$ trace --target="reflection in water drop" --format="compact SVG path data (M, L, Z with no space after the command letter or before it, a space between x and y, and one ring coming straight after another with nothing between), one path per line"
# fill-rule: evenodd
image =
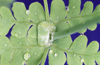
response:
M26 14L29 15L30 14L30 10L26 10Z
M15 33L15 36L18 37L18 34Z
M36 11L35 14L36 15L37 15Z
M51 53L49 54L53 54L53 50L48 51Z
M76 54L73 55L76 56Z
M24 61L23 60L22 65L27 65L26 61Z
M8 44L5 44L5 48L7 45Z
M81 63L85 62L84 61L84 59L81 59Z
M23 44L21 42L18 44Z
M28 53L25 53L24 55L24 59L27 60L32 56Z
M59 55L56 53L53 55L56 57Z

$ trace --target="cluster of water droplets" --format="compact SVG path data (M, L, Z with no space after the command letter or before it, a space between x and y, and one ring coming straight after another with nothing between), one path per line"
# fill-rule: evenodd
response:
M80 60L82 64L84 63L84 59L80 57L81 60ZM74 54L74 56L77 56L77 54Z
M57 57L58 55L58 53L54 53L54 50L50 50L49 53L54 55L54 57Z
M24 56L24 62L23 60L22 65L27 65L27 62L31 56L29 53L25 53Z

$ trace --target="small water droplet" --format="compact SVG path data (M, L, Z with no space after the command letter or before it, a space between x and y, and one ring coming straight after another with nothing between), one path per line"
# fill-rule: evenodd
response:
M81 63L85 62L84 61L84 59L81 59Z
M76 56L76 54L73 55Z
M48 51L51 53L49 54L53 54L54 51L52 50Z
M36 11L35 14L36 15L37 15Z
M75 6L72 7L75 8Z
M26 10L26 14L29 15L30 14L30 10Z
M23 44L21 42L18 44Z
M25 53L24 55L24 59L27 60L32 56L28 53Z
M5 44L5 48L7 45L8 44Z
M53 55L56 57L59 55L56 53Z
M18 33L21 34L21 32Z
M22 65L26 65L26 61L24 61L23 60Z
M15 34L16 37L18 37L18 34Z
M36 55L36 51L34 54Z

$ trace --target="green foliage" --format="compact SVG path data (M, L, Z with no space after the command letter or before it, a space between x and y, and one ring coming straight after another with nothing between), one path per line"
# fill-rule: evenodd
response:
M98 64L99 65L99 62L98 62L100 59L99 58L100 56L98 56L98 54L99 52L98 52L98 49L99 49L99 43L95 41L93 41L87 46L87 39L86 36L82 35L80 36L74 40L73 44L72 44L71 48L69 50L70 53L68 53L67 58L68 61L67 61L69 65L82 65L83 61L85 63L85 65L95 65L95 60ZM73 62L71 62L73 60ZM87 47L86 46L87 46ZM77 59L77 60L76 60Z
M69 5L68 10L65 9L65 5L63 1L61 0L53 0L51 4L51 11L49 16L49 14L47 0L44 0L45 10L45 12L41 4L37 2L32 3L29 7L29 10L26 10L24 3L19 2L15 2L12 9L14 14L14 17L9 9L10 8L4 7L4 6L0 8L0 65L39 65L41 62L41 65L45 65L44 64L48 53L49 59L49 65L65 65L63 64L67 61L69 65L83 65L81 64L85 63L85 65L95 65L95 61L100 65L100 51L98 51L99 47L99 46L98 42L94 41L92 41L87 47L87 42L88 40L86 36L85 35L81 35L78 37L73 41L72 40L70 35L77 32L82 33L86 32L86 29L92 30L92 31L96 29L97 25L96 25L100 20L100 6L99 4L93 12L93 6L92 2L89 1L84 4L84 7L80 13L80 10L81 0L69 0ZM13 27L11 33L11 37L8 39L6 36L9 30L13 25ZM66 59L66 54L65 56L64 52L67 53L67 57ZM67 15L67 19L66 17Z
M13 3L14 0L0 0L0 7L3 6L10 7L10 4Z

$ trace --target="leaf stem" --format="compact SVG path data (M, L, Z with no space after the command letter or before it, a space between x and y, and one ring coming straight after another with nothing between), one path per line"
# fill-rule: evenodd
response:
M67 53L76 54L82 56L94 56L91 54L84 54L72 52L71 51L62 49L58 47L54 47L62 51Z
M49 47L45 49L42 59L42 61L41 65L44 65L45 63L46 58L48 53Z
M48 7L47 0L44 0L44 4L46 17L46 21L50 21L49 16L49 11Z
M54 36L54 40L65 37L69 35L73 34L82 30L85 29L94 24L97 24L100 20L100 14L99 16L95 18L95 16L93 19L89 20L84 23L79 24L73 27L59 32L55 32Z

